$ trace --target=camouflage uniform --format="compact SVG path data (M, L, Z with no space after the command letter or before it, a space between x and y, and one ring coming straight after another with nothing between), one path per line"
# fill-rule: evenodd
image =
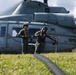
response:
M42 29L42 30L38 31L35 33L36 41L35 52L37 53L44 52L45 44L45 38L47 37L55 41L57 40L53 37L46 34L46 32L48 30L45 29L47 27L45 27L43 28ZM43 33L43 29L44 29L47 30L45 31L45 33Z
M29 34L28 29L23 29L25 28L21 29L18 35L21 37L22 37L23 41L22 39L22 49L23 53L27 53L28 51L28 44Z

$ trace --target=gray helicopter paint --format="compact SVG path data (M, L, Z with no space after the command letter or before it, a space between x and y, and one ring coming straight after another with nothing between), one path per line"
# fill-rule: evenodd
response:
M55 10L54 12L55 8L55 7L51 9L51 7L47 7L49 6L45 4L37 1L23 1L23 3L21 3L12 15L5 16L1 16L0 19L0 52L6 52L4 51L9 52L21 52L22 48L22 39L18 37L15 36L19 33L18 32L22 27L24 22L28 22L29 24L29 30L31 37L33 37L35 32L40 29L44 26L46 26L48 29L47 34L52 35L52 36L57 38L58 42L58 44L57 45L53 45L54 41L47 38L46 39L46 44L44 52L50 52L53 51L54 53L57 47L57 51L70 51L72 49L76 48L76 25L74 21L74 19L69 13L68 15L68 11L65 9L64 13L62 12L64 8L60 8L62 7L56 9L56 11ZM32 42L30 43L29 44L29 52L34 52L35 38L33 38L32 41L30 39L29 42ZM50 8L50 11L45 11L46 8ZM53 13L49 12L53 10ZM60 13L54 13L57 11L58 12ZM32 43L32 46L30 46L31 44Z
M3 39L3 42L0 42L2 44L6 43L5 44L3 48L0 47L1 49L0 48L1 53L4 49L4 51L12 51L16 52L14 51L21 52L21 47L22 49L21 45L22 47L21 38L17 37L16 38L17 32L15 36L15 34L13 34L13 28L22 28L22 25L24 24L20 23L15 23L10 22L3 24L1 22L0 26L5 26L6 28L7 29L8 29L6 33L5 31L6 35L4 38L2 37L0 37L1 38L3 38L1 39L0 40L2 40ZM57 37L59 43L58 44L58 50L61 51L68 49L75 48L76 44L76 43L72 42L74 43L69 42L69 40L67 39L71 38L69 39L74 39L75 37L74 35L74 37L71 35L69 35L73 33L68 31L70 30L67 29L67 30L64 28L62 28L52 24L46 24L46 25L48 28L48 32L47 32L50 36L50 34L55 37ZM46 37L46 41L45 52L50 52L50 50L51 48L51 51L55 51L55 45L53 45L53 41L47 38ZM33 23L35 22L29 24L29 28L37 29L41 29L44 25L44 23ZM31 40L34 42L35 45L35 39ZM5 37L7 39L4 39ZM33 36L35 35L30 35Z
M69 13L69 11L68 11L63 7L50 7L49 9L51 13Z
M63 7L50 7L46 4L44 2L44 4L40 2L36 1L31 1L33 2L24 2L19 5L13 14L13 15L16 14L25 14L23 13L28 14L33 14L35 12L45 12L45 9L47 9L46 13L47 12L52 13L70 13Z
M72 27L76 27L75 22L73 16L65 14L59 13L52 13L54 14L50 13L49 14L47 13L35 13L35 20L34 18L35 21L39 22L42 21L40 22L45 22L49 23L47 22L57 24L61 26Z
M24 2L20 4L13 14L13 15L16 14L25 14L23 13L28 14L33 14L35 12L45 12L45 8L49 8L48 7L47 5L37 1L26 1L28 2Z
M0 20L3 21L32 21L33 15L31 14L27 15L29 14L21 14L23 15L20 14L18 15L14 15L4 16L0 17Z
M35 13L34 15L30 14L29 13L29 17L28 14L23 15L19 15L9 16L1 17L0 20L3 20L7 21L5 20L12 21L10 20L15 21L17 20L18 21L27 21L32 22L30 21L43 22L52 23L57 24L61 26L72 27L76 27L74 19L72 15L62 14L58 14L60 13L56 14L58 13Z

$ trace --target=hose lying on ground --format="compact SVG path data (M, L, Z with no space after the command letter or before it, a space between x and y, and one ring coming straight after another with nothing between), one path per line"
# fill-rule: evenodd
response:
M46 57L36 53L33 55L41 61L44 62L47 66L52 72L54 75L66 75L58 66Z

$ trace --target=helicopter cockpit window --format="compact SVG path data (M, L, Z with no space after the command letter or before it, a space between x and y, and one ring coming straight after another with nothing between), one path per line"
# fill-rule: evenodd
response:
M19 32L22 28L20 28L14 27L12 30L12 36L15 37L16 37Z
M5 37L6 27L1 27L1 37Z

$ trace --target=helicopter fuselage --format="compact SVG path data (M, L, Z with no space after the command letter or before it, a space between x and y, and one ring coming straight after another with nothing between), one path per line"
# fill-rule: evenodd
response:
M22 38L18 37L17 36L18 33L21 28L22 30L23 24L24 22L28 22L29 23L29 27L28 29L30 34L32 38L30 39L29 40L29 48L28 52L30 53L34 53L35 47L35 39L34 35L36 31L40 30L42 27L46 26L48 29L47 34L52 36L56 38L58 42L57 44L54 44L54 41L49 39L50 38L46 38L46 41L45 48L44 52L58 52L67 51L71 51L76 48L76 25L74 21L74 19L71 15L67 14L69 13L65 8L61 7L49 7L47 4L36 1L30 1L32 0L28 1L29 0L25 1L19 5L15 11L14 11L12 15L5 16L1 16L0 19L0 53L4 52L5 53L10 53L8 52L15 53L21 53L22 51Z

